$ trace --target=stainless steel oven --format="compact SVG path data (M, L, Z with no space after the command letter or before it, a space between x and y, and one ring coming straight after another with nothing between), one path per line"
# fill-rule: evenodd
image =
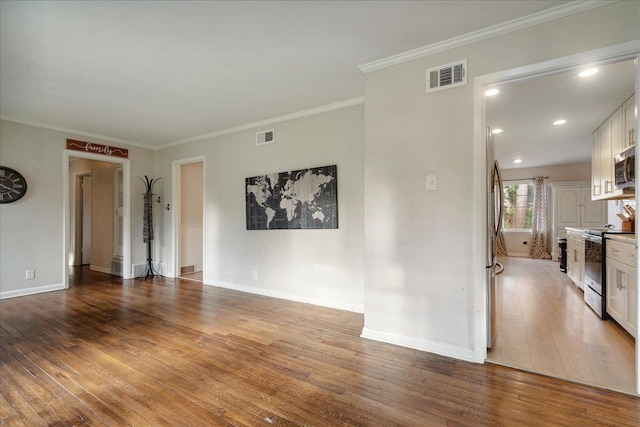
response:
M604 272L604 264L603 231L599 230L585 230L584 234L585 244L585 277L584 298L586 303L603 319L606 305L605 300L605 284L603 272Z

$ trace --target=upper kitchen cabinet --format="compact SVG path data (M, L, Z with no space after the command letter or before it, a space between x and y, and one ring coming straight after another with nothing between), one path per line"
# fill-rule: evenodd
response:
M624 138L623 149L625 149L635 145L637 138L636 126L637 122L637 110L635 104L635 96L633 96L623 104L622 109L624 120Z
M621 106L597 129L593 132L592 169L592 183L591 194L592 200L620 199L634 197L630 193L615 189L615 178L614 157L635 143L635 125L636 121L635 96L632 96Z

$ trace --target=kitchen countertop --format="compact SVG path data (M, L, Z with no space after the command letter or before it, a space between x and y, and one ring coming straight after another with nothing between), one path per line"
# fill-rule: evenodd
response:
M636 236L633 234L605 234L605 238L608 239L630 244L636 244Z
M565 227L566 232L567 231L571 231L582 232L586 229L582 228L577 228L569 227Z

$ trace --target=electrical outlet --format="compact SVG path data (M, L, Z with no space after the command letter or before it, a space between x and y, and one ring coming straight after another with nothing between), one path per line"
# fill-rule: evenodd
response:
M26 270L25 277L26 280L30 280L35 279L35 270L33 269L28 269L30 270Z
M255 270L253 272L253 279L256 280L258 279L258 272L259 271Z

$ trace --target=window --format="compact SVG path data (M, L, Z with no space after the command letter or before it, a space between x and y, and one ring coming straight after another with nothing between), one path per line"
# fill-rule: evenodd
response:
M533 183L525 182L515 182L514 181L503 184L504 200L503 230L508 231L530 231L532 226L533 208L533 192L534 190Z

